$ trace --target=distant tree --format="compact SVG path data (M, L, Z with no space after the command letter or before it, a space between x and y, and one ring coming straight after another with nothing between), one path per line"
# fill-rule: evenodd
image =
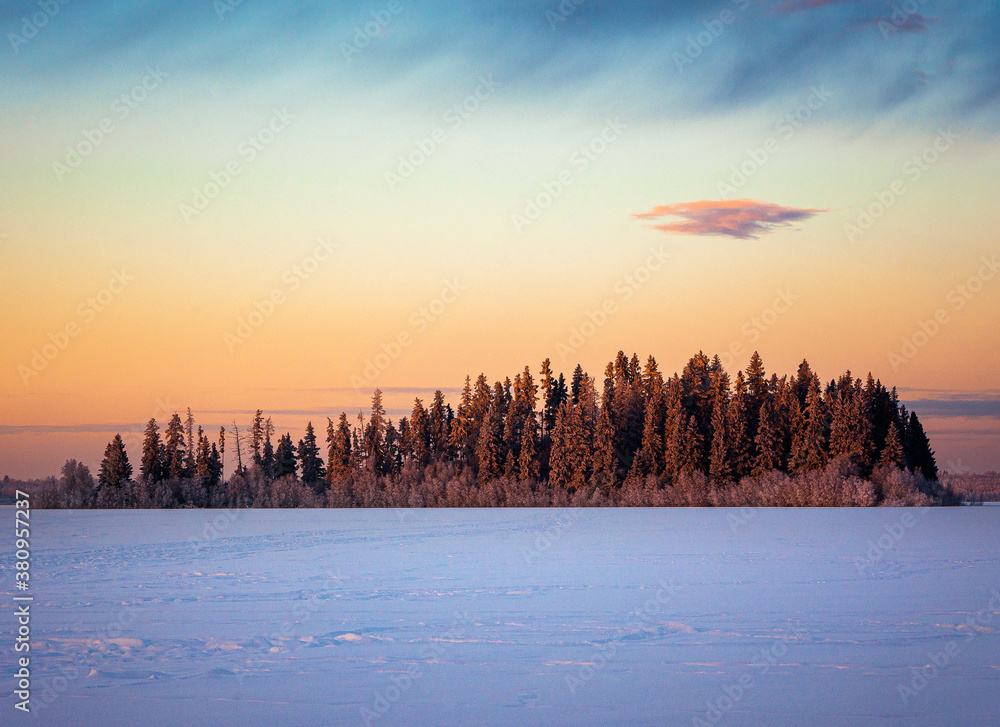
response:
M364 447L364 460L367 467L376 474L384 474L387 470L387 459L385 447L386 414L382 401L382 393L380 389L376 389L373 394L371 413L367 425L363 427Z
M327 473L329 482L333 482L336 478L349 474L353 466L353 456L351 434L351 430L346 413L342 412L336 426L328 419L327 439L328 447Z
M715 401L713 410L712 427L713 434L710 457L709 474L712 481L719 484L729 482L733 475L733 470L727 426L728 414L728 404L724 398L720 396Z
M879 464L883 466L902 468L906 467L906 460L898 424L894 422L890 425L880 457Z
M185 422L186 446L186 459L189 469L193 469L196 458L197 441L194 437L194 430L195 420L189 406L187 410Z
M827 439L829 426L827 410L820 392L818 378L810 387L806 395L807 399L806 408L799 419L797 428L793 432L789 467L792 472L798 474L809 471L822 469L827 464Z
M90 471L86 465L71 458L65 462L61 472L62 476L59 482L59 489L62 507L76 509L93 507L95 497L94 481Z
M133 469L129 461L124 443L120 434L116 434L113 440L107 445L98 475L98 489L116 492L116 500L118 499L117 494L122 492L132 477Z
M450 459L450 449L449 445L450 431L450 422L443 392L436 389L431 405L428 410L428 427L429 445L432 457L440 461Z
M502 392L498 392L491 400L481 427L479 438L476 449L477 474L480 482L488 482L499 478L503 473L503 466L505 459L505 454L503 446L503 418L500 410L503 405L503 397Z
M904 442L906 462L910 471L919 471L927 480L937 480L938 471L933 450L916 413L910 413Z
M415 398L413 407L408 423L405 443L412 460L421 466L427 466L431 460L431 440L428 413L419 398Z
M319 449L313 425L310 420L307 425L304 437L298 443L298 457L301 468L301 478L303 482L319 492L325 489L326 474L322 458L319 455Z
M286 433L279 438L278 445L276 449L274 471L273 475L275 479L288 475L297 476L297 469L295 449L290 434Z
M224 426L220 426L218 442L218 450L224 474L225 456L224 458L225 452L226 432Z
M755 462L754 442L755 428L752 423L749 410L753 403L753 398L749 395L742 370L737 373L732 400L729 408L726 426L728 433L733 478L737 480L750 474Z
M165 477L164 456L164 448L160 439L159 430L155 418L151 418L145 427L140 468L141 476L149 482L156 482L161 480Z
M175 412L172 416L165 431L164 460L168 477L181 479L187 476L186 456L187 448L184 433L184 427L179 415Z
M756 454L754 466L751 474L757 478L770 472L782 469L782 437L778 413L771 397L764 399L758 419L759 424L755 444Z
M266 434L265 421L261 409L257 409L252 420L251 431L251 446L254 463L261 467L263 458L263 446Z
M614 431L609 412L609 406L602 406L595 428L592 461L591 485L605 491L610 490L618 485L617 468L617 459L614 442Z

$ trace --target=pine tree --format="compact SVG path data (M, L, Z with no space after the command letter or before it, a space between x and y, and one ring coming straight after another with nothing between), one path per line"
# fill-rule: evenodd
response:
M327 439L328 449L327 476L330 482L349 473L353 465L351 429L346 413L342 412L335 427L333 421L328 419Z
M224 426L220 426L218 442L218 451L220 458L222 470L221 470L224 474L224 467L225 461L224 457L225 453L226 431Z
M183 424L179 416L176 412L172 415L165 432L164 453L164 460L167 471L167 477L180 479L187 476L186 455L186 447Z
M906 466L904 452L898 424L894 422L890 425L884 446L881 453L879 463L882 466L902 468Z
M573 405L568 400L560 407L553 432L549 479L553 486L576 489L585 486L590 479L592 468L592 448L584 422L582 407Z
M713 437L712 439L709 469L709 474L712 481L717 484L729 482L732 478L733 470L727 431L728 405L724 397L720 396L716 399L713 411L712 426Z
M579 401L580 388L584 375L582 365L577 364L572 375L570 389L572 402L575 406Z
M98 486L99 490L114 492L118 497L111 498L114 503L120 501L120 494L132 476L133 470L128 458L124 443L120 434L116 434L113 440L107 445L98 475Z
M648 475L661 475L663 460L663 422L665 415L662 389L654 386L652 393L646 404L641 445L634 459L627 478L643 480Z
M297 469L295 449L290 434L286 433L279 438L278 444L275 454L274 480L287 475L297 476Z
M261 467L263 461L262 452L265 436L265 425L262 410L257 409L252 420L251 433L251 444L254 463Z
M382 401L382 393L380 389L376 389L373 394L371 414L367 426L363 427L364 445L364 457L366 466L376 474L384 474L387 470L387 460L384 442L385 438L386 420L385 410Z
M537 455L537 426L533 412L522 429L519 447L518 470L518 477L522 480L537 480L539 476L539 463Z
M617 472L617 460L614 443L614 431L607 405L602 407L595 429L593 453L593 469L591 484L596 487L606 491L615 487L618 483Z
M751 474L755 477L759 477L773 471L782 469L782 438L778 412L775 409L774 401L771 397L767 397L762 405L758 420L759 424L755 441L756 447L756 455L753 469Z
M543 415L541 418L541 438L544 442L550 435L550 431L545 414L547 404L551 398L551 391L555 385L555 381L551 367L550 359L546 358L542 363L540 374L541 375L540 388L541 400L543 408Z
M301 468L302 477L301 478L304 483L321 492L325 487L326 474L322 459L319 455L319 449L313 425L310 420L307 424L304 438L299 441L298 448L298 457Z
M443 392L438 390L434 392L433 400L428 412L428 424L430 449L432 457L439 461L450 459L449 437L450 433L447 411Z
M728 433L729 449L731 458L732 476L737 481L751 473L755 461L754 440L755 432L751 422L750 410L753 400L749 395L742 371L737 373L733 396L728 412L726 427Z
M910 413L906 429L904 443L904 455L910 471L919 471L927 480L937 480L938 472L933 450L916 413Z
M186 443L187 447L186 458L189 468L193 468L196 458L196 449L198 442L194 436L194 427L195 421L190 407L188 406L185 421Z
M159 430L155 418L151 418L145 428L140 469L141 476L148 482L157 482L163 479L165 474L164 461L164 449L160 439Z
M476 449L477 474L480 482L489 482L498 478L503 474L503 466L505 462L505 453L502 446L503 424L500 408L503 404L503 396L492 398L486 416L480 428L480 434Z
M271 437L274 432L274 428L270 416L265 420L264 433L265 438L262 450L261 467L266 476L270 477L273 471L275 458L274 448L272 444Z
M406 448L413 461L422 466L428 465L431 460L431 442L428 415L419 398L416 397L409 421L405 440Z

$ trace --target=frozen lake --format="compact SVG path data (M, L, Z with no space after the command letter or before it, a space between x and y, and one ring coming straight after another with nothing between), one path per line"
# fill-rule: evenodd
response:
M32 658L34 707L41 725L852 725L997 725L1000 719L1000 507L923 510L413 510L32 512ZM12 558L3 560L5 624L12 624ZM3 645L5 712L14 712L10 686L14 653Z

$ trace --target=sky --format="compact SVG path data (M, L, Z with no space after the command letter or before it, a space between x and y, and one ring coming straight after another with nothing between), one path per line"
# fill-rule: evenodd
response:
M0 8L0 236L0 473L23 478L53 475L70 456L97 468L106 443L121 431L136 462L143 422L189 408L206 430L247 422L258 407L297 440L306 424L367 408L376 385L396 418L441 387L454 405L466 374L503 378L548 358L567 376L578 363L597 376L620 349L654 357L669 375L699 351L719 354L732 374L758 350L769 373L792 374L804 357L823 379L872 373L920 414L944 470L1000 470L1000 234L994 221L1000 159L1000 9L985 0L634 2L584 0L459 3L394 1L361 3L194 1L144 3L16 0Z

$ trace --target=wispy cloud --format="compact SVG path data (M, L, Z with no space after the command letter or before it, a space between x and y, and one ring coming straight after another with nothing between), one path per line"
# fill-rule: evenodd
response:
M650 226L668 234L685 235L720 235L743 239L758 239L759 235L769 232L780 226L786 226L795 221L804 220L827 210L821 209L788 207L772 203L749 199L730 200L702 200L658 206L647 212L632 215L638 219L656 219L666 217L676 217L682 219Z
M845 0L787 0L789 1L779 3L774 7L774 11L780 13L791 13L819 8L830 5L842 4Z

